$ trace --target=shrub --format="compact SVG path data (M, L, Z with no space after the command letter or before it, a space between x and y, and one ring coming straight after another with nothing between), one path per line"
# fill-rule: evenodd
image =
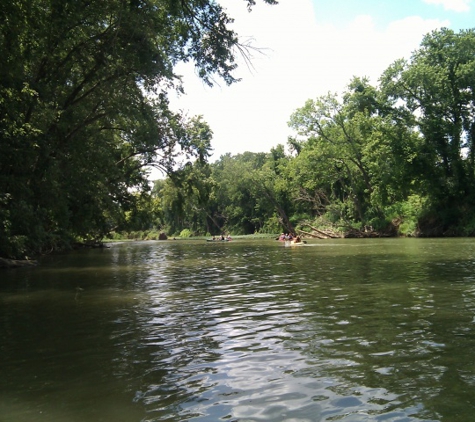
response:
M388 209L388 214L392 220L399 219L401 222L398 229L399 234L406 236L415 236L417 232L420 219L426 211L427 207L427 199L418 195L410 195L406 201L400 202L394 205Z
M184 229L180 232L179 237L181 237L183 238L190 237L192 236L192 232L188 229Z

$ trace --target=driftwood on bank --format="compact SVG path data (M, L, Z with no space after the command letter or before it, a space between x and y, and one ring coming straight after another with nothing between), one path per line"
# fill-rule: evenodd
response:
M322 239L326 239L331 238L327 235L322 233L315 232L308 232L300 229L296 231L301 235L307 237Z
M9 268L26 267L30 267L35 266L38 264L36 260L17 260L2 258L0 258L0 268Z
M298 232L305 236L322 239L328 239L339 238L343 237L340 234L333 232L329 230L325 230L319 229L315 227L308 223L305 223L304 226L310 228L311 232L306 231L302 230L298 230Z
M302 225L305 227L309 227L310 231L297 230L302 236L324 239L349 238L371 238L392 237L397 236L397 230L400 223L393 221L384 231L375 231L372 226L366 226L362 229L356 229L352 227L346 227L344 231L338 232L326 229L320 229L307 222Z

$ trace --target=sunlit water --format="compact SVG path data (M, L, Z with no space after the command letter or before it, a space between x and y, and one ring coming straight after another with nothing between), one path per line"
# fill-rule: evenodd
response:
M280 242L236 240L230 243L190 241L142 242L115 245L108 249L83 251L44 258L38 268L0 271L0 422L176 421L475 421L475 239L389 239L365 240L311 241L302 247L284 247Z

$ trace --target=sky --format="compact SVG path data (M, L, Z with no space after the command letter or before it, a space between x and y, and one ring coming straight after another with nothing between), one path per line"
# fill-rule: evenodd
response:
M210 89L195 74L193 67L188 64L178 66L177 71L183 78L186 95L178 97L170 95L172 109L184 111L188 116L202 115L213 131L211 162L218 160L220 156L229 153L233 155L245 152L267 152L279 144L287 145L287 138L293 134L287 123L292 113L304 105L306 101L329 93L342 93L353 76L368 77L373 85L377 85L378 79L386 68L398 58L409 59L412 52L418 48L424 35L438 28L447 27L456 31L475 27L475 0L279 0L279 5L271 6L260 0L249 14L244 0L217 0L235 20L232 27L244 41L252 40L252 44L262 50L253 54L251 68L242 59L236 75L243 80L228 87L222 80Z

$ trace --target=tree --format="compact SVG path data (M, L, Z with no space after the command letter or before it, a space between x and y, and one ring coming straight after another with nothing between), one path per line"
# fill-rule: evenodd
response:
M167 98L168 89L184 90L173 68L179 61L194 61L198 74L211 86L217 76L229 84L236 81L232 73L236 67L235 55L247 50L229 26L231 19L214 0L122 0L61 2L56 0L17 0L0 5L0 125L0 255L16 257L59 247L73 237L99 238L111 228L110 221L122 212L121 205L130 201L130 190L146 188L146 167L155 166L169 172L176 168L178 155L182 151L190 157L206 158L206 143L202 143L182 115L170 111ZM250 9L255 1L247 0ZM271 5L275 1L263 0Z
M246 234L258 232L264 223L263 212L266 213L258 204L252 190L252 179L255 171L261 167L265 161L265 153L258 153L246 152L232 156L228 154L223 156L215 163L212 166L213 171L212 176L215 188L213 198L216 204L216 214L224 222L223 226L224 230L233 232L235 234Z
M319 98L315 101L311 100L293 114L289 123L305 141L299 143L299 153L290 166L289 176L293 184L296 197L312 203L316 214L334 215L329 220L336 221L341 220L346 227L356 223L361 226L371 225L384 226L386 222L385 208L397 201L405 200L411 181L407 176L407 169L404 163L410 160L411 151L410 147L411 131L398 122L390 112L390 105L383 100L378 90L370 85L366 79L354 78L341 98L331 94Z
M414 123L423 138L423 144L418 158L420 171L419 178L424 181L423 186L432 203L432 214L437 215L445 228L459 223L460 219L472 213L475 205L475 90L475 30L468 30L457 33L444 27L425 36L419 49L413 53L410 61L398 60L385 73L382 78L382 89L394 103L399 105L400 112L412 115ZM473 210L467 214L468 209Z

